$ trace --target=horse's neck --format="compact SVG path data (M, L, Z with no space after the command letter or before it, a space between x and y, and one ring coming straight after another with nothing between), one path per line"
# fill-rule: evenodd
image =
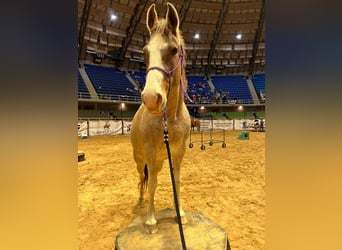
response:
M180 76L174 78L174 82L171 83L172 87L168 98L167 105L167 111L168 119L170 120L174 120L179 116L181 111L182 111L182 106L184 103L184 96L180 85L180 81L181 77L184 85L185 76L183 74L183 76L178 75Z

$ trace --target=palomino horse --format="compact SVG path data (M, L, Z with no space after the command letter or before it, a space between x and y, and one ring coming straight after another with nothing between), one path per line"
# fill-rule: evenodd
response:
M186 141L190 132L190 117L184 102L184 94L188 97L186 93L186 80L184 66L184 42L179 29L179 17L175 8L172 4L167 3L167 10L165 18L158 18L154 3L148 8L146 20L147 28L150 34L150 39L147 45L143 48L147 68L146 75L146 84L141 94L142 98L142 102L132 121L131 141L133 148L134 159L136 163L140 178L139 189L140 187L140 196L139 201L142 202L144 193L147 185L149 197L145 227L148 233L155 233L157 230L157 223L155 215L154 198L157 185L157 174L161 171L163 163L168 157L166 148L164 144L163 135L164 127L167 123L167 129L169 133L169 141L172 163L175 177L176 189L178 196L179 209L183 224L187 222L180 201L180 170L182 161L186 148Z
M196 127L198 132L200 132L200 120L191 120L191 129L193 132L195 127Z

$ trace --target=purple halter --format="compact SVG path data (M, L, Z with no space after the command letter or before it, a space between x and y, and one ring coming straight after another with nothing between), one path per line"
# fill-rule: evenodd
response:
M161 67L155 66L149 67L146 72L146 76L152 70L158 70L164 73L168 76L169 82L169 91L167 92L170 92L171 86L171 76L173 72L177 69L180 64L183 64L184 53L182 44L181 46L180 44L180 50L179 59L177 63L173 69L172 70L168 70ZM191 102L193 102L187 93L184 88L182 77L182 69L181 67L181 72L180 83L181 89L185 97ZM164 113L166 113L165 111Z

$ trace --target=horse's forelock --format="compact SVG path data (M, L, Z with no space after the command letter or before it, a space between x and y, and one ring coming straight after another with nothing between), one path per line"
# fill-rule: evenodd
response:
M155 35L160 34L166 37L180 46L181 44L183 47L183 53L184 57L183 66L185 66L186 59L185 61L186 55L185 48L184 39L180 30L177 30L177 36L174 35L169 28L167 24L166 19L160 19L157 25L155 25L151 31L151 40Z
M174 35L168 26L166 19L160 19L157 25L154 26L151 31L151 38L156 35L159 34L169 38L171 40L172 40L178 44L184 44L184 41L180 31L178 29L177 32L177 36Z

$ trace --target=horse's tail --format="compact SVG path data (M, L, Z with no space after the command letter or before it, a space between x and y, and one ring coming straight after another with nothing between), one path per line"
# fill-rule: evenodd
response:
M148 182L148 171L147 164L145 164L144 169L144 179L140 182L139 183L139 187L146 191L147 190Z

